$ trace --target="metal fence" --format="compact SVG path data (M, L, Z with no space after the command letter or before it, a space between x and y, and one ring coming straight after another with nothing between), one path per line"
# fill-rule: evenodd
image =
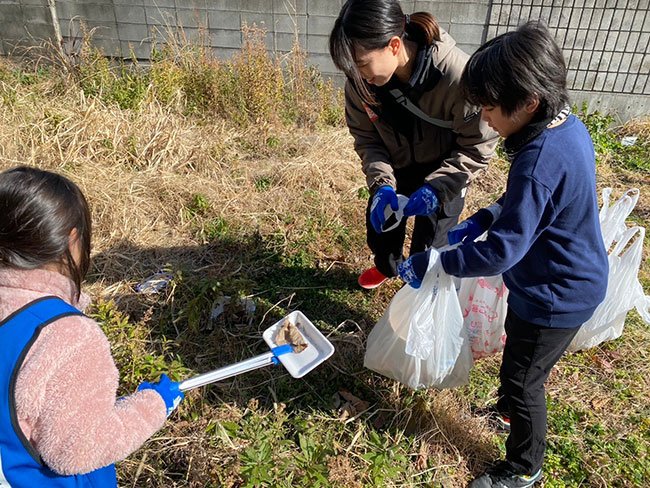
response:
M636 95L650 95L650 56L648 52L650 41L650 0L493 0L488 13L489 22L484 41L512 29L529 20L540 20L544 22L562 48L568 65L568 88L574 90Z

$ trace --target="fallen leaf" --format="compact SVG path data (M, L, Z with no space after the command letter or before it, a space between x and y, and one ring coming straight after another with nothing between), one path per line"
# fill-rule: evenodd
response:
M303 336L296 325L292 324L287 318L277 332L275 339L276 344L281 345L288 344L292 345L294 352L299 353L305 350L309 346L305 341Z
M609 403L609 399L607 397L603 396L599 396L592 398L590 403L591 403L592 408L597 411L601 411L606 404Z
M373 427L378 430L381 430L386 424L388 420L389 416L384 411L380 411L375 418L373 422Z
M428 459L428 449L426 443L422 442L420 446L419 452L415 463L416 465L416 469L423 471L423 470L427 469Z
M612 372L614 369L613 365L606 359L600 356L595 356L594 358L594 362L602 369L607 372Z
M369 408L369 402L364 401L345 390L339 390L338 395L345 401L340 403L339 412L339 418L342 420L355 416Z

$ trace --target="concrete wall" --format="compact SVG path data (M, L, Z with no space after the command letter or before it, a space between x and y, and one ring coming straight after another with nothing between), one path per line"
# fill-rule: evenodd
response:
M328 54L328 35L344 0L55 0L56 11L65 45L71 47L80 35L79 20L83 20L89 28L94 29L93 41L108 55L117 57L149 59L153 41L171 35L178 35L210 45L218 57L228 58L242 46L241 24L254 24L267 28L267 48L282 52L290 51L296 39L323 73L341 79ZM414 1L402 0L404 12L430 11L466 52L471 52L487 39L518 24L522 18L544 18L552 28L555 21L555 34L559 39L575 30L573 44L564 46L567 59L572 59L577 37L583 32L582 43L589 42L590 31L583 24L593 22L585 16L563 14L564 0L528 0L528 11L518 2L512 3L507 0L464 0ZM54 30L47 0L0 0L0 54L12 54L15 46L35 43L44 38L52 38ZM650 114L650 86L645 86L630 96L625 90L611 90L607 93L584 86L573 92L575 100L588 102L591 108L617 112L622 119ZM646 19L647 7L644 14L631 19L630 30L638 31L636 49L642 52L627 54L640 57L635 66L647 76L650 60L647 54L648 25L636 25L638 19ZM616 8L608 8L609 3L619 4L618 0L581 0L581 5L616 16ZM570 81L580 75L578 66L568 74ZM622 14L616 39L625 28Z
M0 54L9 54L16 45L31 45L39 40L52 38L54 31L52 20L47 4L47 0L0 0Z

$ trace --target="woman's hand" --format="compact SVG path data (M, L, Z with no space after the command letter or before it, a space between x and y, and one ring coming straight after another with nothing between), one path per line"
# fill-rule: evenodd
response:
M370 209L370 221L376 233L378 234L382 233L382 229L385 222L385 217L384 213L386 205L390 204L392 210L395 211L399 209L398 198L396 192L390 185L384 185L377 189L373 197Z
M416 216L414 215L424 216L429 215L437 211L440 205L438 198L433 188L427 184L425 184L417 190L411 195L407 204L404 209L404 216Z

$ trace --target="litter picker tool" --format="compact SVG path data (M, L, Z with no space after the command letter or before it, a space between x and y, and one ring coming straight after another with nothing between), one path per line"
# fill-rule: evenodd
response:
M334 351L334 347L302 312L294 311L263 332L263 338L271 350L264 354L196 376L181 382L179 388L182 392L216 382L267 366L281 363L294 378L299 378L305 375L330 357Z

